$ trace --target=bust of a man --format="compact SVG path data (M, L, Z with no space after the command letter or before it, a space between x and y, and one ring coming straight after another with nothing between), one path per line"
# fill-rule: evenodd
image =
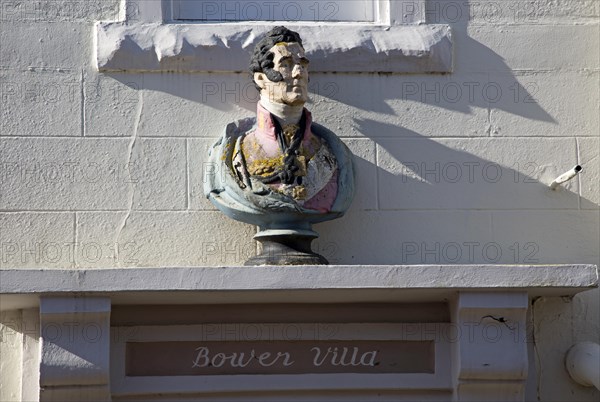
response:
M236 168L240 170L246 169L250 177L267 185L274 191L292 198L300 207L329 213L337 195L337 162L326 142L311 131L312 115L303 107L308 99L308 71L309 61L306 57L302 42L298 34L283 27L278 27L271 31L256 47L250 66L255 84L260 92L260 100L257 106L257 126L255 130L247 134L241 143L241 147L234 156L237 160ZM242 176L246 172L238 171Z
M340 217L349 206L354 194L354 178L351 153L335 134L313 123L311 114L304 106L308 99L308 62L300 35L283 27L275 27L255 47L250 66L253 80L260 93L256 117L229 124L223 137L212 149L210 159L216 167L205 183L205 194L218 208L231 218L260 226L260 232L254 237L265 245L265 240L290 244L290 236L312 240L318 235L311 230L311 224ZM310 240L307 246L294 248L299 254L310 252ZM276 258L267 262L285 263ZM303 257L297 263L307 262Z

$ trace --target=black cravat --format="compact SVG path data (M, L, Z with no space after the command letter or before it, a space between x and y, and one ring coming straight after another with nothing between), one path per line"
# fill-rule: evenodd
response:
M289 145L286 142L282 127L273 114L270 114L275 129L275 133L280 149L284 155L283 166L272 174L266 177L257 177L259 181L265 184L270 184L274 182L279 181L284 184L293 184L295 180L295 172L299 169L296 163L296 159L299 154L299 150L303 139L306 127L306 112L303 111L298 129L294 135Z

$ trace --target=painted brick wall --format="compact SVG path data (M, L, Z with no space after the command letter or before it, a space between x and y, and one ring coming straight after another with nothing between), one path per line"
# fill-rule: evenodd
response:
M344 219L316 226L321 235L314 248L336 264L555 263L600 263L600 256L599 15L598 0L438 1L429 1L428 22L451 24L455 42L455 73L446 75L315 74L311 76L312 102L309 107L318 122L340 134L357 156L358 196ZM257 95L246 74L99 74L92 66L93 22L116 19L120 1L1 1L0 56L0 263L3 268L63 268L221 265L241 263L257 250L251 238L255 228L226 219L203 198L202 186L207 150L228 122L253 114ZM574 341L599 340L599 292L588 292L572 301L539 301L535 307L537 392L541 400L593 400L599 394L575 385L566 377L560 359ZM576 164L583 164L583 173L560 190L551 192L546 185ZM555 338L542 328L550 322L563 325Z

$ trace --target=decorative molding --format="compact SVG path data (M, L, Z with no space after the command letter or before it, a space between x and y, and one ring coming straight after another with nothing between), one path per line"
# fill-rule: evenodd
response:
M96 67L103 72L115 71L136 72L210 72L214 71L229 72L245 72L254 44L273 25L229 24L164 24L154 23L129 25L121 22L96 23ZM304 41L310 45L306 50L311 62L311 72L373 72L396 73L452 73L452 37L450 27L446 25L411 25L383 26L345 24L338 26L326 25L288 26L299 29Z
M347 328L348 340L364 332L366 340L391 339L389 334L407 334L422 326L422 333L435 338L436 355L445 366L436 367L433 377L422 373L390 374L364 379L360 388L407 389L421 381L420 389L446 392L458 401L507 400L523 400L528 369L526 314L530 299L539 296L569 296L598 286L598 269L592 265L541 265L527 266L505 265L425 265L421 266L291 266L102 269L90 270L0 270L0 293L3 309L40 307L41 349L39 368L41 401L110 400L109 376L113 379L113 390L127 395L142 392L219 392L238 387L257 390L271 389L273 384L283 384L288 391L298 385L290 380L256 382L254 377L245 379L212 376L209 390L196 380L181 375L156 381L150 377L126 378L122 369L123 349L127 341L195 341L207 326L197 325L185 329L174 326L113 328L113 347L110 346L110 321L111 305L132 304L136 305L261 303L410 302L451 301L450 322L395 324L378 323L342 324L338 328ZM308 379L306 386L325 390L330 382ZM330 378L342 384L349 384L343 373Z
M22 362L22 373L25 373L22 377L21 398L24 401L34 401L38 400L40 391L40 372L39 368L40 362L40 328L39 324L40 316L39 310L37 309L28 309L22 310L23 355Z
M453 321L457 326L461 335L454 345L454 358L455 376L454 401L484 401L493 396L494 400L511 401L524 401L525 383L528 372L528 363L526 329L526 315L529 300L527 292L504 292L494 293L472 292L460 292L456 300L453 315Z
M110 294L113 302L133 301L137 304L157 304L176 299L178 303L225 303L311 302L412 301L439 301L454 295L459 291L484 291L488 292L527 291L530 297L549 296L570 296L585 290L598 287L598 269L594 265L356 265L331 265L327 266L286 266L154 268L85 269L75 270L41 269L0 270L0 293L3 297L2 310L37 307L37 294L69 295L75 292L89 294Z
M374 22L280 21L185 23L173 19L172 0L138 2L123 0L119 21L97 22L94 34L95 49L94 60L99 71L106 72L239 72L246 71L251 52L258 38L274 26L283 24L300 32L304 41L310 45L306 50L311 62L311 72L434 73L451 73L453 68L453 43L450 25L425 23L425 0L376 0L377 16Z
M109 297L40 297L41 350L40 357L40 401L55 401L110 400L109 374L110 338L110 318L111 302Z
M411 24L421 24L426 22L426 0L372 0L375 10L374 22L388 25ZM157 0L153 1L121 0L120 21L126 21L131 23L144 22L175 22L179 16L174 9L178 0ZM217 7L224 14L240 12L240 20L245 16L239 7L228 8L224 3L217 4L209 0L190 0L197 3L200 8L202 2L211 3L208 7ZM290 2L283 1L276 3L269 3L261 4L267 9L265 21L255 21L259 24L275 20L275 8L284 7ZM312 17L312 23L328 24L327 17L323 21ZM295 21L285 21L286 24L293 24ZM302 24L307 22L298 22Z

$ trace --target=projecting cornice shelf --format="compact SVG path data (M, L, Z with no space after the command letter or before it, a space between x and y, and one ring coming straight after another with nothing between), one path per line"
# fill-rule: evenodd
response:
M113 396L197 393L243 392L263 390L289 392L301 390L329 391L376 390L433 392L458 401L486 400L491 395L504 401L523 401L528 371L527 312L532 296L568 296L598 286L598 267L591 265L543 265L531 266L499 265L401 266L302 266L142 268L80 270L0 270L0 304L4 310L23 309L23 327L40 329L41 354L36 347L25 348L24 361L33 362L38 377L24 377L24 383L44 400L90 400L109 400ZM408 341L428 342L434 348L414 361L426 362L433 357L436 364L432 372L422 372L410 367L407 373L352 375L352 382L343 373L321 378L318 374L290 376L248 375L245 381L236 375L202 376L191 377L181 374L158 377L150 375L128 376L127 348L137 346L154 348L159 352L185 346L187 342L205 342L203 325L118 326L118 319L111 324L111 313L124 304L160 306L259 303L315 303L337 303L418 302L447 300L451 322L438 322L406 323L369 323L337 322L337 315L330 318L343 331L323 339L329 343L345 334L349 342ZM62 328L83 329L81 337L60 336ZM278 339L287 347L286 339L268 336L259 345L271 345ZM311 323L295 322L290 323L307 334ZM417 335L407 338L401 335L418 328ZM413 303L417 316L425 311ZM237 345L235 340L224 343L228 348ZM94 328L93 343L87 331ZM243 323L234 327L244 331ZM314 343L315 339L301 338Z
M530 297L547 296L569 296L598 286L598 271L596 265L415 265L339 266L324 266L203 267L177 268L144 268L57 270L0 270L0 290L2 310L37 306L40 295L106 295L111 297L113 304L199 303L300 302L322 303L331 302L385 302L430 301L447 299L458 292L487 292L526 291Z
M263 23L176 24L153 23L98 22L96 26L95 39L95 63L100 72L245 72L248 68L248 61L256 40L274 25ZM299 24L287 23L290 28L301 29L303 39L311 45L306 50L311 62L311 72L446 73L452 72L452 38L450 26L441 24L384 26L380 25L341 23L336 25L318 24Z

